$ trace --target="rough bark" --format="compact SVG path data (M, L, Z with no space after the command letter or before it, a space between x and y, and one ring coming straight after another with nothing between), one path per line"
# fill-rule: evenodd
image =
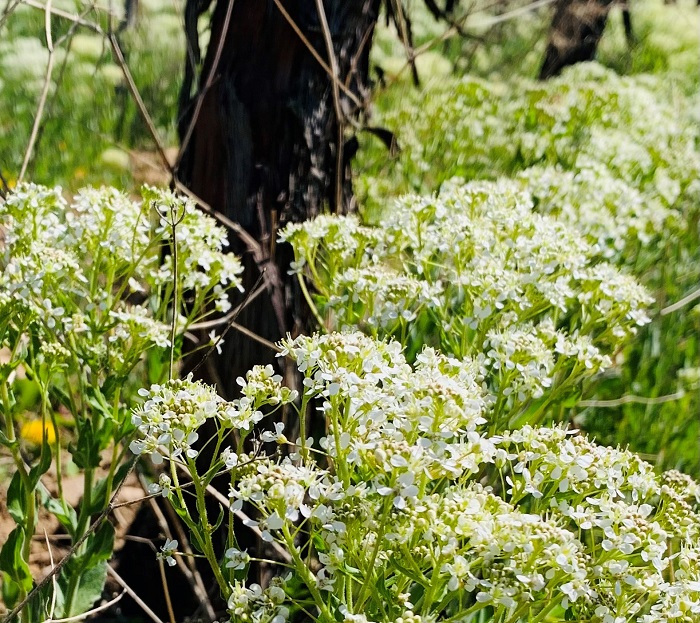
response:
M549 35L549 39L539 77L542 80L558 75L567 66L594 59L599 42L602 36L613 0L558 0Z
M325 30L316 0L217 0L211 20L211 35L204 62L199 64L196 20L212 0L187 0L186 26L191 47L182 93L179 128L183 146L177 172L178 179L215 210L241 225L261 245L256 258L236 239L233 250L245 254L245 287L250 290L265 265L267 292L246 308L236 322L272 342L301 328L307 317L288 272L290 251L276 245L277 231L288 222L308 219L323 211L325 204L338 213L354 209L344 131L350 118L361 114L358 105L368 93L368 55L381 0L324 0L323 7L329 28ZM257 343L231 331L221 356L211 358L206 375L227 396L235 392L235 379L254 364L274 361L274 353ZM327 51L328 34L331 38L340 82L336 98L328 68L334 65ZM312 45L326 69L308 48ZM337 113L338 104L343 112L339 120Z

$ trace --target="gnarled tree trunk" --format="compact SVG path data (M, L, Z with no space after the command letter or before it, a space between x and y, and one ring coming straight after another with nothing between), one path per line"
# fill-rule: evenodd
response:
M306 220L320 213L326 204L338 213L353 210L348 149L344 133L349 118L361 114L362 103L369 89L368 57L381 0L216 0L211 23L211 35L203 63L199 63L196 21L212 0L187 0L186 27L191 48L181 96L180 131L182 146L177 172L179 180L216 211L241 225L259 246L254 252L237 237L233 250L245 254L245 288L250 289L265 266L266 292L244 310L236 322L271 342L301 329L307 315L288 271L291 251L275 245L278 230L290 221ZM230 332L220 356L211 358L205 378L216 382L224 396L235 392L235 379L255 364L274 361L272 351L247 337Z
M564 67L585 61L590 61L594 59L599 42L602 36L613 0L558 0L549 35L549 39L539 77L542 80L558 75Z

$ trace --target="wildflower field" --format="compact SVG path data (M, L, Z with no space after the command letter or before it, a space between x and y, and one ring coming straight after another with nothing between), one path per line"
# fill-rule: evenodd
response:
M401 44L388 28L378 31L372 61L394 80L375 97L373 122L394 132L398 151L362 135L355 180L360 212L349 216L326 215L283 227L276 242L293 250L292 270L316 330L277 343L278 363L289 362L298 381L286 386L281 365L258 365L238 380L239 397L226 401L215 386L177 374L189 334L232 309L232 293L242 289L243 262L228 250L230 232L186 198L150 185L136 190L133 154L152 147L103 38L61 25L69 46L49 52L40 37L45 13L27 2L0 24L0 123L7 138L0 138L0 171L10 187L0 204L0 615L4 623L46 623L71 620L120 621L119 600L140 590L120 583L115 553L126 539L117 517L123 489L138 489L133 503L151 499L180 519L154 543L170 623L185 621L172 607L165 571L180 569L204 605L195 621L363 623L700 623L700 47L695 4L645 1L633 12L639 41L627 51L614 12L596 62L579 64L546 83L531 79L541 51L533 37L544 16L534 12L504 25L499 39L468 53L469 38L423 56L420 89L401 77ZM173 46L180 45L179 7L148 1L144 21L124 42L149 105L159 101L155 123L170 145L174 140L176 91ZM50 94L51 112L33 156L25 151L43 82L39 69L55 55L62 68ZM429 17L418 12L413 24L417 45L437 34ZM205 357L229 336L216 326L194 357ZM144 606L142 620L166 621ZM147 38L149 19L162 24ZM80 483L74 500L67 483Z

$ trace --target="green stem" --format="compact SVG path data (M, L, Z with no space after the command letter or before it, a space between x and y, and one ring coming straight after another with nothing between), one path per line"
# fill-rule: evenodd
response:
M215 553L211 536L213 529L209 522L206 508L205 497L206 490L197 474L196 467L192 459L187 459L187 466L194 485L196 496L196 505L199 516L199 527L200 543L203 549L203 553L207 560L212 570L224 600L228 600L231 591L229 585L223 576L219 563Z
M298 273L297 277L304 297L312 313L318 324L320 330L325 332L325 324L322 318L311 297L306 285L305 280L302 274Z
M112 456L106 482L106 489L105 500L111 499L111 494L113 486L113 481L116 470L119 464L118 456L119 452L119 445L118 440L114 439L112 441ZM119 392L117 391L115 395L113 407L113 421L120 424L119 415Z
M12 408L7 381L3 381L0 387L0 396L4 409L6 434L14 463L25 491L26 519L24 527L25 533L22 555L24 561L28 564L31 550L31 541L34 530L35 512L35 496L30 481L28 472L21 454L14 430L14 422L12 412ZM22 623L31 623L29 619L29 608L24 608L21 613ZM23 601L28 593L20 585L18 598L19 602Z
M340 434L340 423L338 417L338 411L335 405L331 409L331 424L333 428L333 434L336 450L336 467L340 476L341 477L346 488L350 486L350 478L345 458L342 453Z
M173 312L171 330L171 337L168 380L172 380L174 373L174 359L175 343L179 305L178 288L178 261L176 231L177 223L175 217L175 210L171 208L172 251L173 255Z
M306 585L321 613L320 621L325 621L329 623L335 620L318 589L315 578L311 573L308 567L304 562L295 544L292 536L289 531L288 525L285 522L282 527L282 532L288 549L292 557L297 573Z
M387 519L391 509L392 501L391 495L384 502L385 507L382 514L380 526L377 532L376 541L370 558L370 562L367 568L367 577L366 577L356 601L357 607L362 609L367 591L371 588L375 586L372 581L376 560L381 547L387 523Z
M74 542L79 541L85 533L89 524L90 514L89 509L92 504L92 493L94 472L94 468L85 468L84 477L84 488L83 499L81 503L76 532L74 538ZM64 616L72 616L71 610L72 606L82 573L75 572L71 574L66 592L64 607ZM85 551L86 543L83 543L77 553L80 554Z

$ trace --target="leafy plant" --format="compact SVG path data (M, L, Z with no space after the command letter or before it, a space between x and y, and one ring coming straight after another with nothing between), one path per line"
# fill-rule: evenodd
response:
M256 368L241 380L243 399L227 404L207 386L187 380L152 387L133 418L141 436L131 449L166 461L168 474L157 486L190 526L198 546L211 564L232 621L282 622L299 614L318 621L495 621L506 622L583 620L606 623L621 619L650 623L700 613L700 569L697 549L699 485L676 471L659 476L633 453L601 446L560 427L531 427L489 433L504 406L489 400L477 360L459 361L426 347L411 368L396 341L381 342L359 333L335 333L284 340L280 356L291 357L305 382L300 408L270 369ZM211 466L199 473L188 440L206 419L217 424L217 450L227 429L246 438L260 406L289 404L302 423L312 401L317 403L327 425L325 437L287 441L281 424L260 436L260 441L289 445L290 455L218 451ZM211 527L230 520L232 512L248 514L244 524L258 533L269 554L243 551L229 528L228 549L220 559L212 558L209 539ZM204 486L220 471L230 474L230 509L222 504L217 521L207 518ZM184 506L178 469L194 483L199 519L195 523ZM265 588L246 578L253 562L271 563L278 572ZM179 544L170 541L160 555L174 562ZM169 433L159 438L164 420Z
M51 584L22 613L23 622L43 619L51 607L53 616L66 617L86 611L100 595L114 544L114 530L110 522L90 523L104 513L132 465L123 442L134 430L128 415L136 397L136 378L153 381L171 379L187 328L216 309L227 310L230 305L224 286L239 286L242 267L235 256L222 252L227 243L225 231L187 202L163 191L144 189L144 202L135 202L113 189L84 189L68 204L60 190L23 184L0 205L0 347L8 354L0 367L0 404L4 426L0 441L11 453L14 471L8 490L8 508L17 526L0 551L3 600L9 609L25 599L34 584L29 573L30 541L35 529L40 505L57 518L74 545L71 558L58 575L54 590ZM37 390L41 453L32 460L27 443L15 433L22 416L16 380L20 370ZM62 482L66 454L83 475L83 497L78 510L70 506L63 493ZM56 473L57 497L50 495L41 478L53 464Z

